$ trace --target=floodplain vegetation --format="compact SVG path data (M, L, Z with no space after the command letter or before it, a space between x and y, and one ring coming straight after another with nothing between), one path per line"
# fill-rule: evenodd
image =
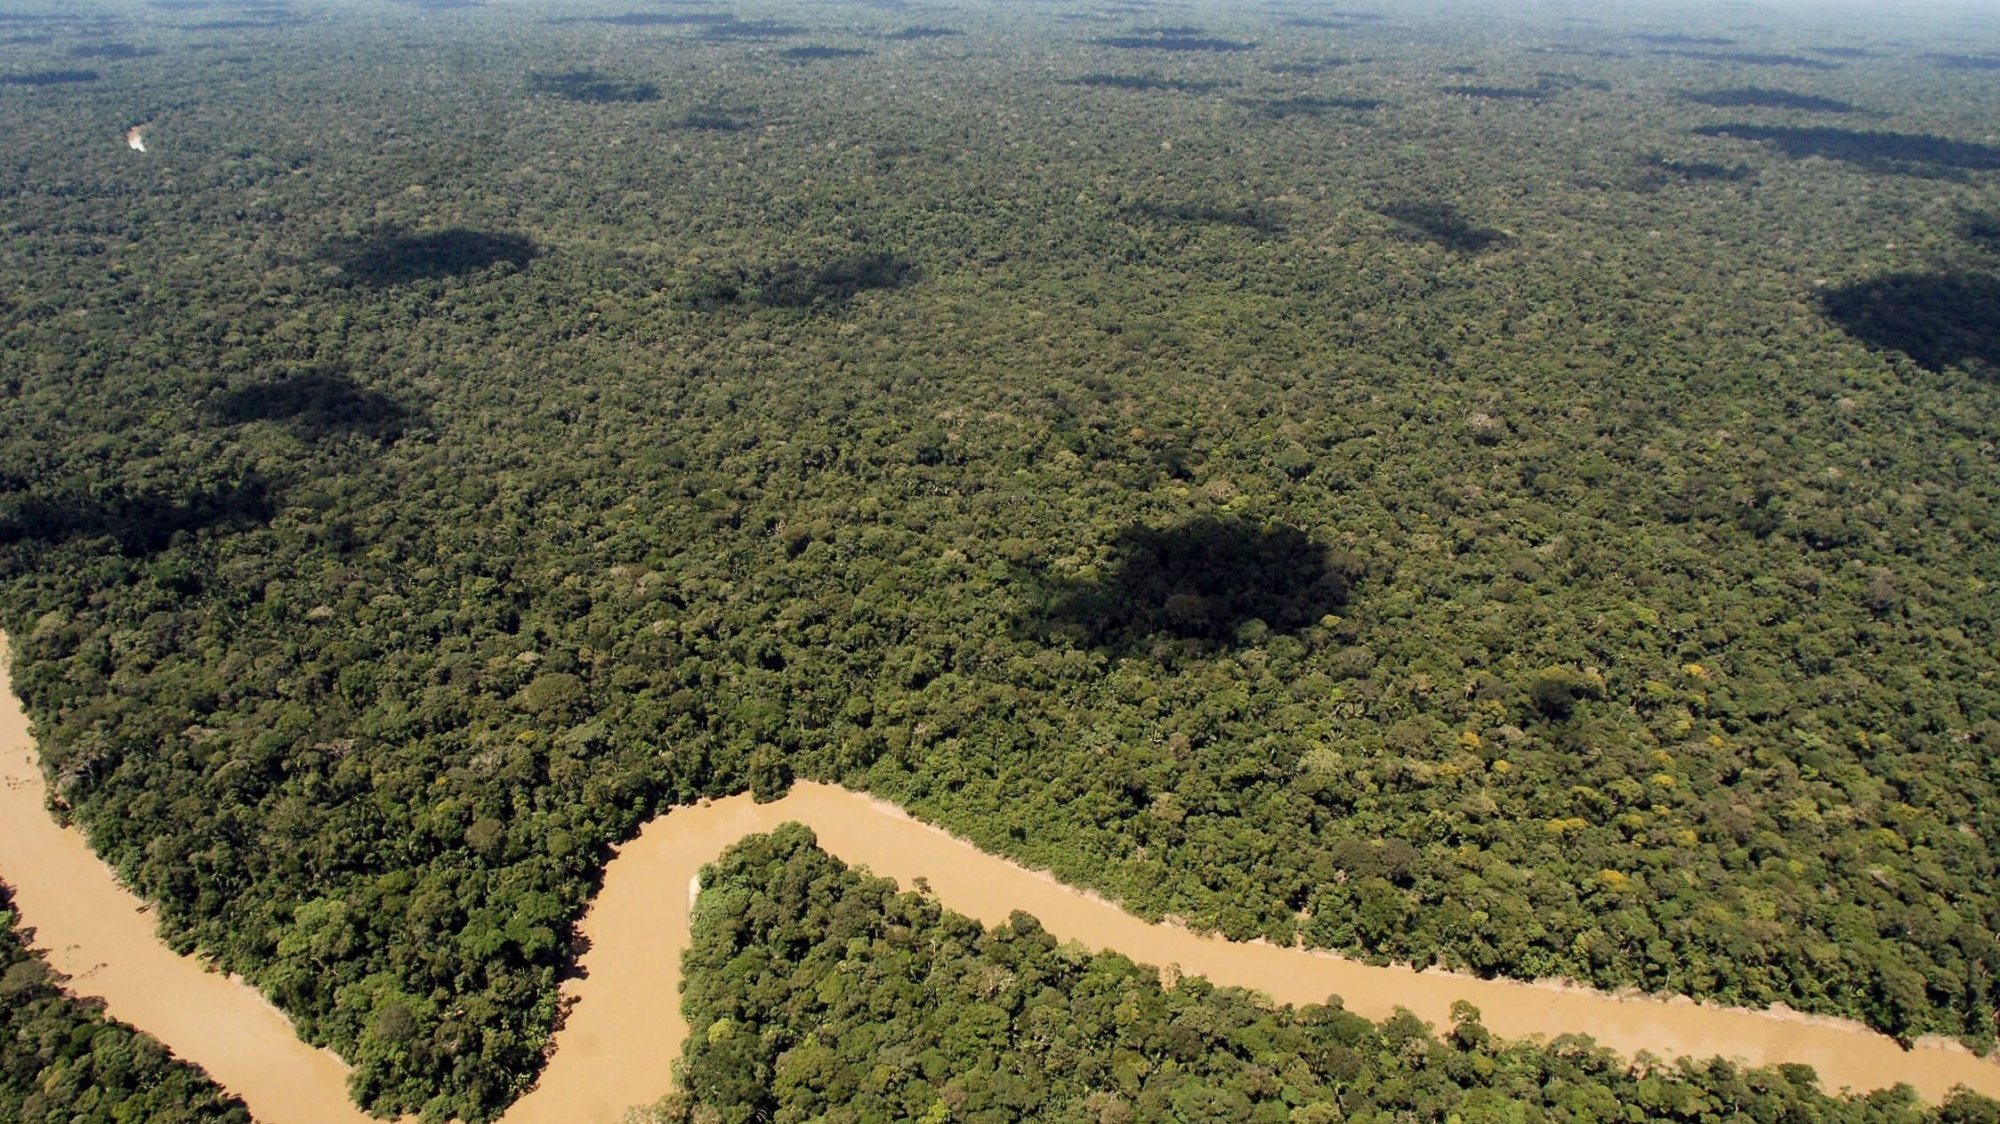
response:
M1599 1122L1811 1121L1832 1124L1972 1124L2000 1120L2000 1103L1960 1090L1928 1108L1905 1087L1858 1096L1826 1094L1811 1066L1744 1068L1723 1060L1622 1059L1576 1035L1526 1043L1495 1039L1469 1004L1455 1004L1451 1026L1434 1029L1405 1011L1374 1023L1331 1002L1299 1008L1272 1006L1257 995L1178 975L1167 988L1155 968L1057 941L1026 913L990 930L891 883L852 870L817 848L810 829L793 825L739 843L704 871L682 995L692 1033L677 1072L677 1091L651 1110L652 1124L862 1124L915 1121L991 1124L1028 1120L1105 1124L1145 1121L1329 1124L1336 1121Z
M1996 678L2000 404L2000 31L1972 8L1906 19L1783 8L1761 23L1728 6L1620 10L1001 5L368 2L23 3L0 18L0 609L57 806L159 911L167 939L244 975L355 1066L354 1095L371 1109L491 1118L532 1081L558 1015L556 986L606 849L677 803L810 777L857 786L1152 917L1372 958L1796 1008L1991 1047L2000 999L2000 678Z
M159 1043L64 993L64 980L27 946L28 934L19 929L7 887L0 883L0 1119L31 1124L252 1124L242 1104L216 1087L202 1072L171 1057Z

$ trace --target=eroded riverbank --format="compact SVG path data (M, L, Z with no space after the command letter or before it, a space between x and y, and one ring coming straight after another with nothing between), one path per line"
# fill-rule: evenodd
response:
M758 806L746 795L673 811L652 821L613 858L582 927L590 948L567 992L577 1000L540 1084L502 1118L509 1124L610 1124L628 1107L662 1096L688 1028L678 1016L680 960L688 942L689 883L701 866L738 838L795 820L812 827L827 852L907 885L922 876L944 906L994 925L1018 909L1035 915L1055 936L1263 992L1284 1003L1317 1002L1338 993L1353 1011L1379 1019L1400 1005L1441 1026L1454 999L1470 1000L1494 1033L1510 1037L1583 1033L1626 1055L1645 1050L1662 1057L1721 1054L1753 1064L1796 1062L1817 1067L1824 1087L1866 1090L1906 1082L1934 1101L1958 1084L2000 1097L2000 1063L1975 1057L1951 1042L1926 1042L1909 1052L1857 1023L1604 993L1582 988L1492 980L1361 964L1330 955L1220 940L1137 919L1102 899L985 853L886 804L834 786L801 783L782 801ZM44 811L45 790L24 715L8 681L0 695L0 877L14 886L24 923L37 929L35 942L79 994L103 997L110 1014L152 1034L238 1096L267 1124L368 1120L347 1101L344 1063L297 1040L288 1020L247 985L173 953L154 938L151 914L90 851L79 832L59 828ZM0 636L0 679L6 669L6 640Z

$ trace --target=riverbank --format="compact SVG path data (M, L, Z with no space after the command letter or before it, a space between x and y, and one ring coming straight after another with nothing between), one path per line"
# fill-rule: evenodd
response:
M128 890L90 849L81 831L59 827L45 810L46 791L27 720L11 684L10 654L5 637L0 635L0 800L0 875L13 889L21 924L34 930L33 947L69 979L71 993L103 999L108 1014L157 1038L175 1054L203 1068L216 1083L244 1100L254 1117L267 1124L313 1121L329 1124L363 1124L372 1120L353 1106L346 1094L347 1067L336 1055L299 1041L291 1021L242 980L217 972L198 959L176 955L157 939L152 910Z
M1340 994L1349 1009L1376 1020L1403 1006L1434 1025L1448 1025L1451 1002L1463 998L1481 1009L1484 1026L1502 1037L1582 1033L1623 1054L1730 1056L1749 1064L1800 1063L1815 1066L1826 1089L1870 1090L1906 1081L1933 1102L1958 1084L2000 1098L2000 1064L1945 1041L1925 1041L1907 1053L1892 1040L1846 1020L1603 993L1573 985L1528 983L1362 964L1333 955L1204 937L1171 925L1148 924L1099 897L988 854L885 803L838 787L801 782L781 801L759 806L745 795L664 813L618 851L580 928L590 948L564 994L575 1002L539 1085L502 1117L505 1124L611 1124L629 1107L663 1096L688 1029L678 1015L681 958L689 941L690 886L704 864L737 839L795 820L813 828L827 853L908 886L922 877L942 905L993 926L1017 909L1035 915L1054 936L1300 1004ZM57 827L44 810L45 789L25 717L8 678L0 695L0 877L15 887L21 918L75 993L102 997L110 1014L152 1034L238 1096L267 1124L369 1120L347 1101L344 1063L297 1040L289 1021L248 985L171 952L154 937L151 914L89 849L79 831ZM0 635L0 679L6 679L7 643Z

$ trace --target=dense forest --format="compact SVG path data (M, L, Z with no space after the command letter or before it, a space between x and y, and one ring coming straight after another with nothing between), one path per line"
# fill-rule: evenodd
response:
M679 1124L927 1122L1269 1122L1275 1124L1452 1120L1473 1124L1622 1120L1633 1122L1753 1121L1960 1124L2000 1121L2000 1102L1959 1091L1937 1109L1925 1108L1905 1086L1860 1097L1829 1097L1809 1066L1743 1069L1724 1061L1629 1062L1570 1035L1545 1042L1504 1042L1482 1028L1477 1010L1460 1003L1442 1036L1405 1011L1377 1024L1343 1009L1335 996L1324 1006L1272 1008L1254 995L1183 976L1164 989L1156 969L1059 943L1024 913L992 931L884 880L858 874L816 848L811 831L792 825L737 845L704 872L682 1002L692 1029L676 1092L654 1109L654 1120Z
M17 929L10 891L0 883L0 1118L20 1124L250 1124L249 1114L197 1070L172 1058L158 1042L104 1016L101 1012L62 993L62 978L26 947L26 935Z
M132 7L19 0L0 22L0 613L58 806L159 911L167 938L242 974L356 1066L355 1095L373 1108L490 1118L531 1081L558 1013L556 983L606 849L676 803L810 777L856 786L1153 917L1372 958L1794 1007L1992 1046L2000 997L2000 702L1993 580L2000 571L2000 28L1972 8L1905 18L1821 7L1314 5L781 3L164 0Z

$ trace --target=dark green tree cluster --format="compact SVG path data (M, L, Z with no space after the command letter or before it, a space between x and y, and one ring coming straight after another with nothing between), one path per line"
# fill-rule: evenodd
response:
M2000 503L1991 244L1976 216L1999 213L1988 79L1931 56L1977 50L1978 31L1866 15L1759 33L1599 12L1597 25L1513 14L1504 37L1416 14L1216 13L1203 28L1072 24L1030 4L940 14L964 35L897 39L880 9L749 4L728 18L582 2L555 21L527 6L343 8L272 21L253 12L31 4L4 72L38 75L105 43L98 81L0 88L12 148L0 178L0 610L59 808L158 910L169 938L245 975L356 1066L356 1092L374 1108L491 1117L533 1079L556 1014L555 986L605 850L674 804L811 777L860 787L1148 915L1367 956L1858 1016L1890 1032L1991 1043L2000 995L2000 680L1994 676ZM582 72L658 87L651 101L537 94L531 76ZM1666 33L1738 40L1708 59L1651 53ZM791 63L778 52L806 43L872 52ZM1536 90L1537 98L1465 96L1449 87Z
M1967 1124L2000 1120L2000 1103L1960 1090L1936 1110L1921 1105L1907 1085L1862 1096L1829 1097L1807 1065L1746 1070L1721 1059L1627 1062L1577 1036L1532 1043L1495 1039L1469 1005L1455 1005L1453 1025L1441 1036L1406 1011L1377 1023L1343 1010L1337 996L1323 1006L1274 1007L1252 994L1184 976L1169 991L1153 968L1057 942L1025 913L992 930L842 864L818 849L810 829L789 825L738 844L704 871L682 994L691 1035L678 1071L680 1090L654 1110L661 1122L858 1124L910 1120L990 1124L1026 1119L1101 1124L1133 1121L1286 1124L1444 1120L1471 1122L1814 1122L1818 1124Z
M63 993L63 978L27 948L6 886L0 883L0 1118L18 1124L251 1124L243 1105L214 1086L199 1070L172 1057L157 1041L107 1017L92 1004Z

